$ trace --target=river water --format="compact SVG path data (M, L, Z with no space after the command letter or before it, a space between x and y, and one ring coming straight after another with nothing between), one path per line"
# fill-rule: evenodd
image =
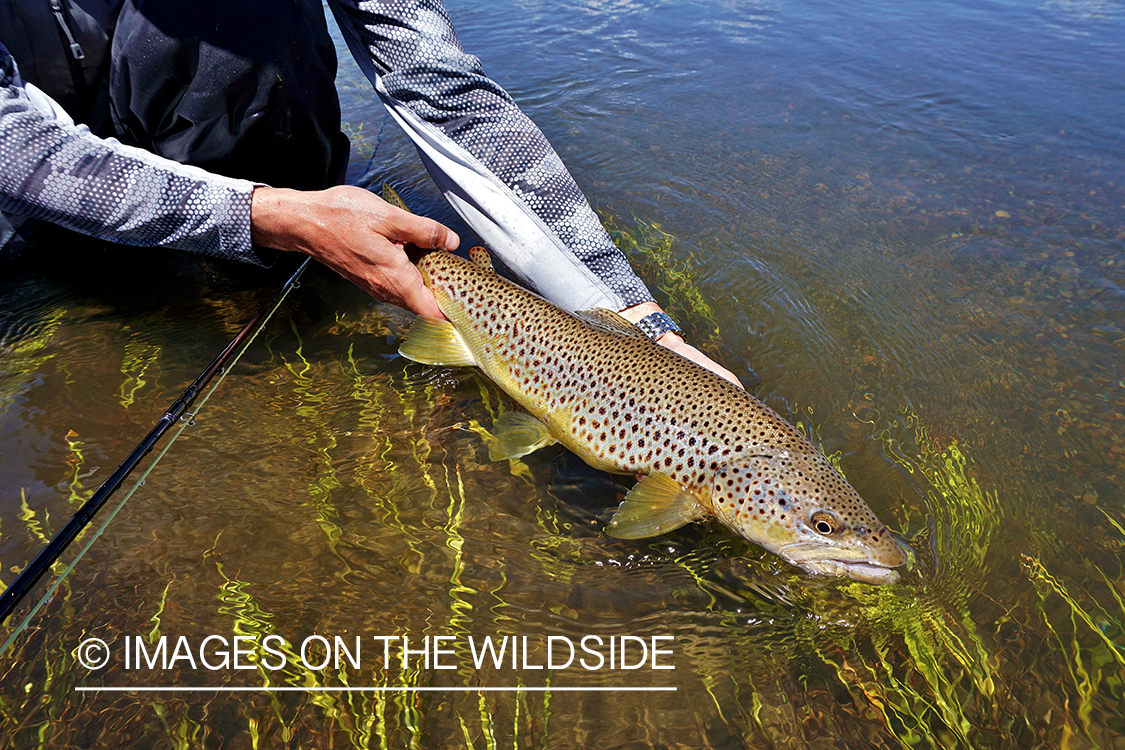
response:
M395 354L409 314L372 301L323 269L313 268L106 528L46 603L0 658L0 747L1050 747L1125 747L1125 505L1120 487L1125 476L1125 4L1111 0L855 2L449 0L462 41L543 128L630 259L694 340L829 453L878 515L916 548L915 570L890 588L811 578L715 526L701 525L648 541L614 541L601 528L632 482L593 471L557 446L512 463L489 463L481 438L502 403L498 393L470 372L411 364ZM6 586L291 271L236 268L181 254L112 248L52 232L0 270L0 579ZM342 66L339 82L353 153L350 182L394 186L410 206L470 234L444 204L354 66ZM86 670L89 637L107 642L109 664ZM30 602L0 632L12 634Z

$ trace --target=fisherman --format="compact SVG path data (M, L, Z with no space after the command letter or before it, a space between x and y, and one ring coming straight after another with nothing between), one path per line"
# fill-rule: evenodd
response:
M455 250L457 234L435 221L396 209L364 189L340 185L349 158L334 81L337 61L320 0L0 0L0 245L19 239L19 221L44 220L116 243L183 249L230 260L269 265L272 249L308 253L377 298L428 316L443 317L402 246ZM327 0L351 51L390 114L411 138L433 179L459 214L522 283L568 311L600 307L616 310L664 345L736 382L735 376L689 345L615 247L547 139L462 48L440 0Z

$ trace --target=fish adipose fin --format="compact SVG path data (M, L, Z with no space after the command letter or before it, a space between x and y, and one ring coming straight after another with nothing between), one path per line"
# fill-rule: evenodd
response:
M469 257L472 262L482 269L489 271L495 271L489 254L485 248L479 246L475 246L469 250Z
M489 458L493 461L518 458L529 454L539 449L557 443L556 439L550 434L546 425L534 417L522 412L509 411L499 416L493 424L493 438L487 441L489 452Z
M638 338L647 339L648 337L636 326L615 312L604 308L594 308L575 312L574 315L591 327L608 332Z
M667 533L702 517L706 513L702 503L693 495L685 491L677 482L664 474L653 474L645 477L629 492L607 527L606 533L618 539L640 539Z
M448 321L425 317L419 317L414 322L399 349L401 355L411 360L425 364L447 366L476 366L476 360L461 338L453 325Z

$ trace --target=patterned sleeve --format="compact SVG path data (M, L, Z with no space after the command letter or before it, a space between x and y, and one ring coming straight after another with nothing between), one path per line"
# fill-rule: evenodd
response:
M250 201L253 183L216 176L197 168L185 166L109 139L100 138L50 111L51 99L20 79L14 60L6 48L0 45L0 211L18 216L49 221L86 234L122 244L171 247L244 262L263 263L250 242Z
M351 50L394 118L411 137L436 183L456 210L520 280L554 302L571 310L602 307L618 310L653 299L607 234L546 137L501 88L484 74L479 60L463 51L440 0L328 0Z

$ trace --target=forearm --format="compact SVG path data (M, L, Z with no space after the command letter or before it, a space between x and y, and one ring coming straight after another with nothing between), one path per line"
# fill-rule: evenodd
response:
M63 122L34 107L9 55L0 49L0 210L53 223L113 242L136 245L172 247L247 262L261 262L250 242L250 211L251 183L219 177L195 168L187 167L91 134L87 128Z
M399 0L391 3L354 0L329 0L351 49L391 113L413 140L436 183L456 209L496 256L520 281L562 307L572 310L598 306L617 310L652 300L650 293L606 233L576 184L540 130L523 114L504 90L484 74L478 59L464 52L440 3L436 0Z

